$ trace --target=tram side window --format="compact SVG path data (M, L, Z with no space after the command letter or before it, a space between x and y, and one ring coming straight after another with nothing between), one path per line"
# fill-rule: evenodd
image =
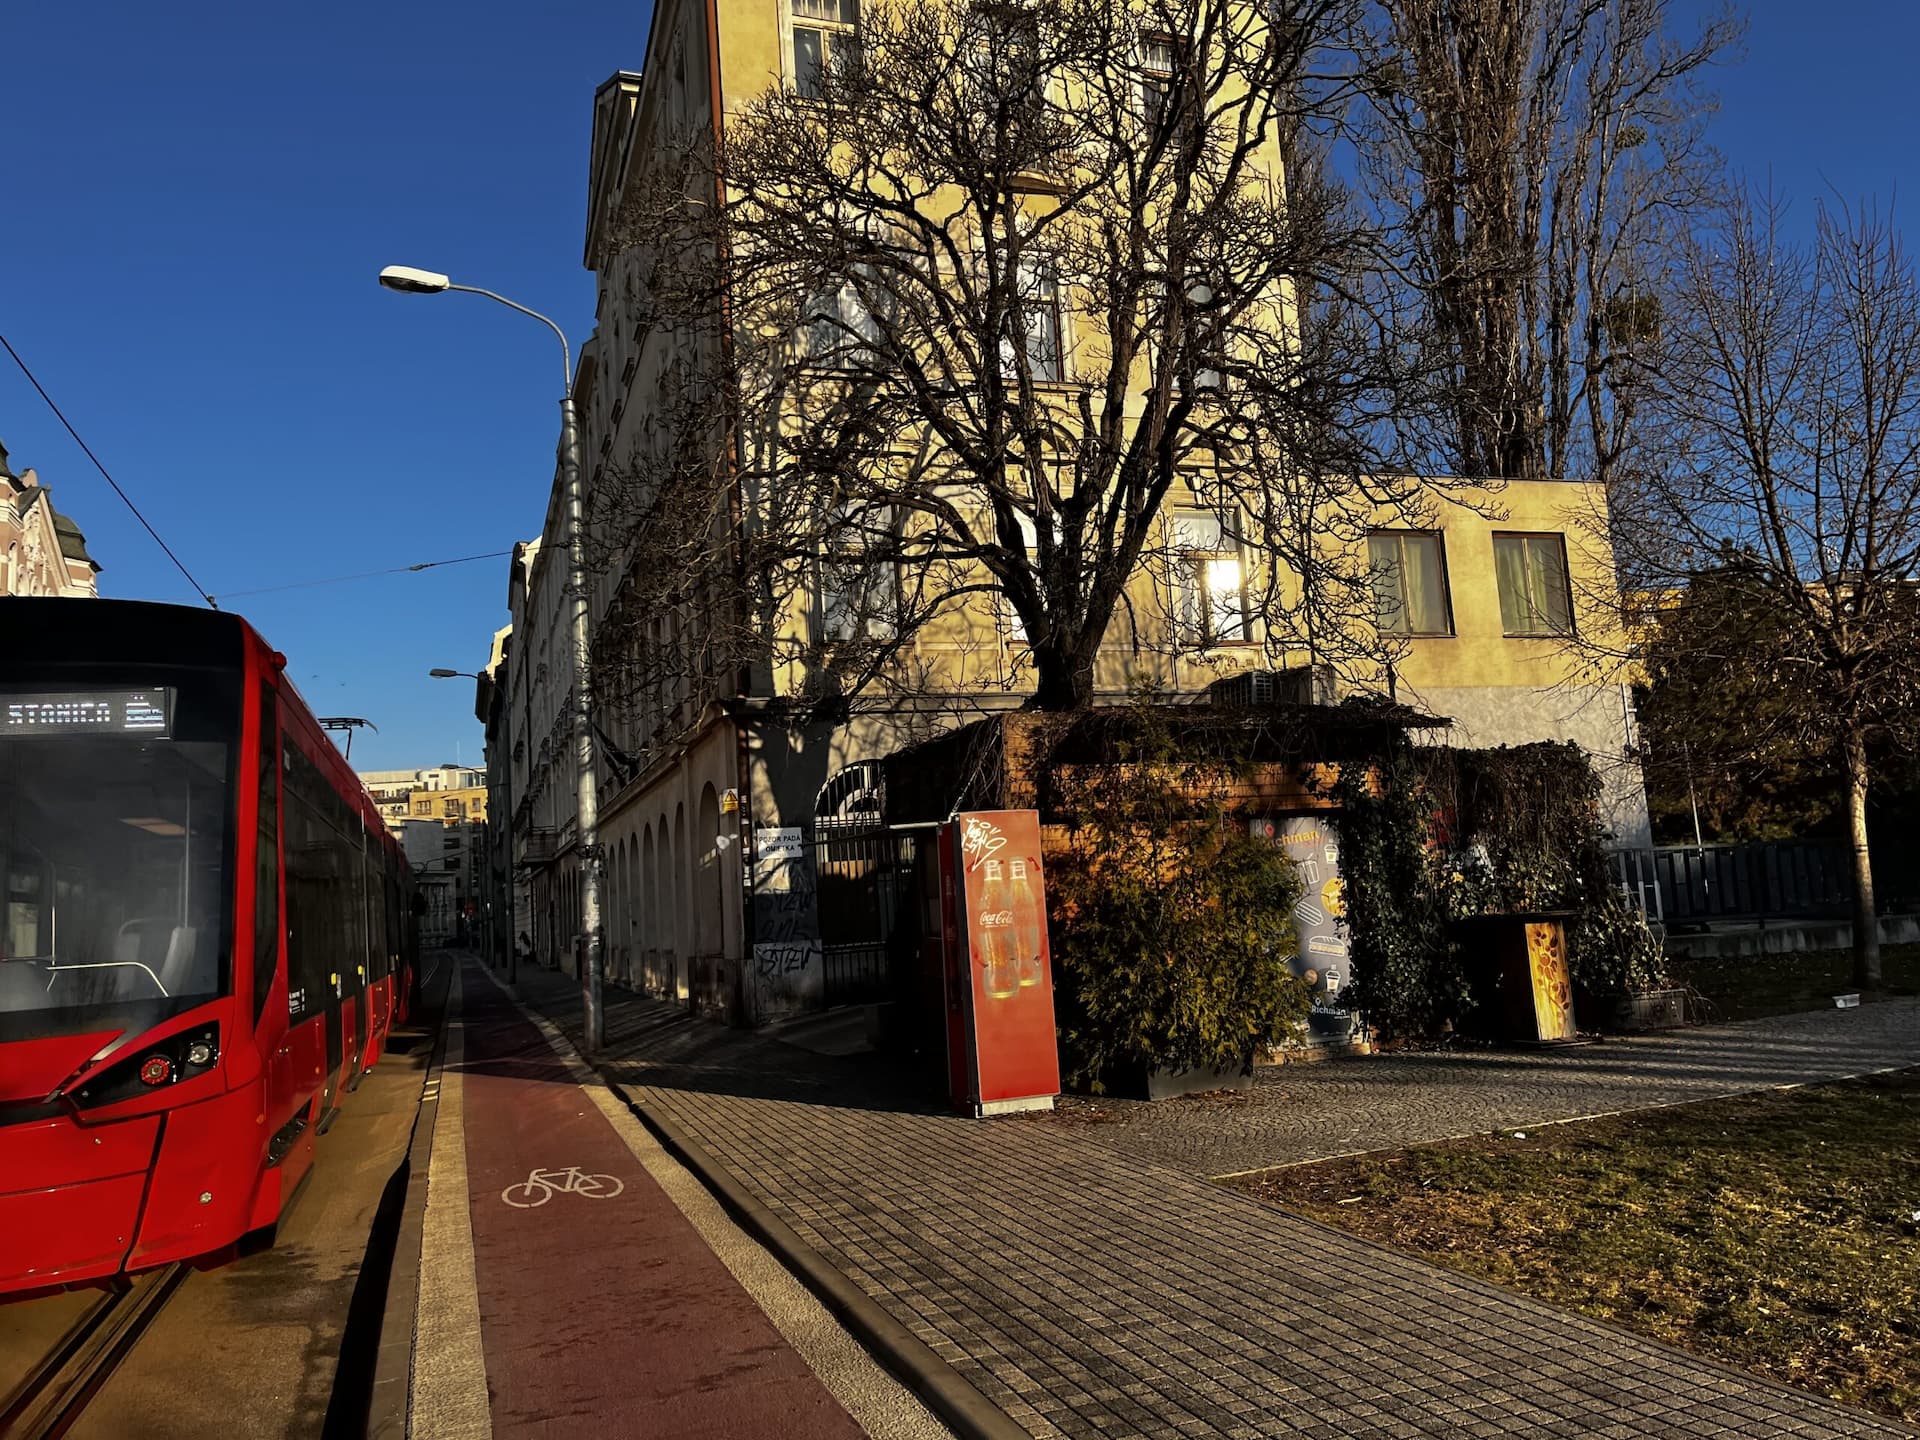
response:
M256 1019L263 1014L278 962L279 912L279 817L278 752L275 698L272 689L264 686L261 693L261 715L258 776L259 798L256 844L254 950L254 1000Z
M362 859L362 873L364 880L364 912L366 929L366 964L369 983L376 982L386 974L385 917L379 861L378 841L370 834L365 837Z
M343 990L357 985L356 939L360 923L357 911L357 846L346 827L353 817L320 772L290 740L283 742L284 770L283 810L286 834L284 849L287 893L290 1011L295 1020L322 1009L334 992L336 975Z
M345 834L352 837L350 848L341 855L345 884L339 899L346 932L342 949L342 984L345 991L357 990L371 976L367 966L368 941L367 928L366 878L364 864L364 836L362 822L350 813L344 817L347 823Z
M387 949L383 962L390 973L402 947L398 881L389 858L383 864Z

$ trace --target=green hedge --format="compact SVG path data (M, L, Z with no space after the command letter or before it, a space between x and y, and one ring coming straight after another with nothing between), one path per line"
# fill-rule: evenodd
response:
M1075 796L1067 846L1048 855L1048 887L1062 1061L1069 1085L1099 1093L1107 1079L1134 1070L1241 1067L1260 1049L1294 1035L1311 1006L1307 988L1288 966L1297 946L1291 910L1301 890L1293 864L1273 841L1251 836L1225 803L1231 784L1243 767L1227 757L1199 755L1178 743L1154 712L1145 710L1117 765L1097 768Z

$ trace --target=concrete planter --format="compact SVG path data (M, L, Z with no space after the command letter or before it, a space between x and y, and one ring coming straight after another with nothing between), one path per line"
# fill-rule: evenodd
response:
M1686 991L1679 989L1663 989L1648 991L1596 996L1581 1003L1584 1028L1605 1033L1624 1034L1644 1033L1681 1028L1688 1023Z
M1250 1058L1244 1065L1229 1067L1204 1067L1181 1070L1131 1068L1105 1078L1106 1093L1117 1098L1155 1101L1211 1091L1251 1089L1254 1079L1252 1062Z

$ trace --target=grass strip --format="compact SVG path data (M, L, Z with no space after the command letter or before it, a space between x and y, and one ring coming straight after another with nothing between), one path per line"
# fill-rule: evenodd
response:
M1596 1121L1452 1141L1398 1152L1272 1170L1223 1182L1270 1203L1738 1367L1909 1422L1920 1422L1920 1068L1827 1085L1745 1096Z

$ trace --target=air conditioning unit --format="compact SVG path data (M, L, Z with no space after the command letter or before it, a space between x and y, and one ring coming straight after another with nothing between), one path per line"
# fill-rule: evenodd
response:
M1251 708L1280 704L1332 705L1338 700L1336 675L1330 666L1314 665L1278 671L1256 670L1225 677L1207 686L1205 692L1207 703L1224 708Z

